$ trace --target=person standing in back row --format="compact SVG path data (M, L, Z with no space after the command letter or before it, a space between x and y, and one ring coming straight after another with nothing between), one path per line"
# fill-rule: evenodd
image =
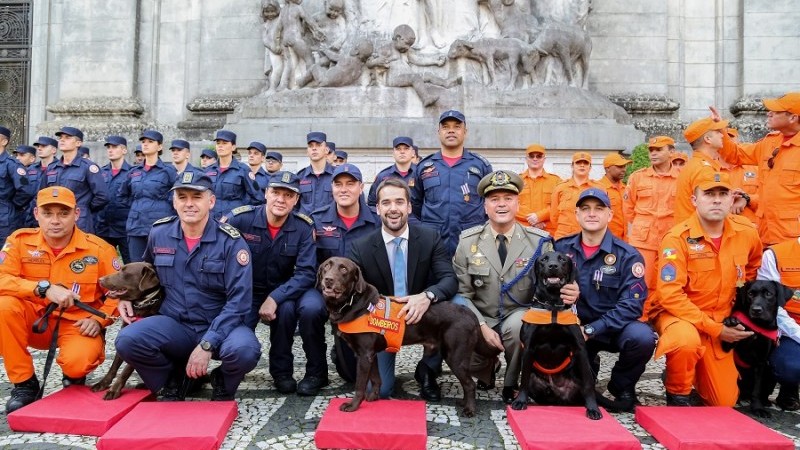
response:
M236 149L236 134L226 130L218 130L215 136L216 153L218 157L217 162L206 168L205 173L212 181L216 198L216 202L212 212L215 219L219 219L225 214L238 206L247 205L259 205L264 203L264 191L260 189L258 183L250 177L250 168L234 157L234 153Z

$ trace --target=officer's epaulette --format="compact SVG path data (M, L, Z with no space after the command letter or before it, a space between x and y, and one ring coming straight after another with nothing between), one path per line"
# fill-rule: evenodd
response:
M734 222L738 224L743 225L750 228L756 228L756 227L752 222L750 219L745 216L741 215L730 214L728 217Z
M169 216L156 220L153 224L154 226L171 222L177 219L179 217L175 215L171 216Z
M418 164L417 164L419 167L433 165L433 161L428 161L437 153L431 153L422 158Z
M474 156L483 162L487 167L492 165L491 164L483 155L482 155L478 153L470 151L470 154Z
M292 211L295 216L313 226L313 219L307 215L304 214L296 211Z
M219 223L219 227L221 231L222 231L234 239L238 239L242 236L241 235L238 229L231 225L226 223Z
M255 207L251 205L243 205L232 209L231 212L234 216L247 212L254 211Z
M539 228L534 227L530 226L523 226L523 230L524 229L526 233L535 235L538 237L552 239L552 238L548 232Z
M460 238L463 238L478 234L484 229L485 225L481 224L483 225L477 225L467 229L463 230L460 234Z

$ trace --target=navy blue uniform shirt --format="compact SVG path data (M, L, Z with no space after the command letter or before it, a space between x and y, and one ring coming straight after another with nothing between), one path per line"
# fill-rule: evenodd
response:
M75 195L77 205L80 209L80 215L77 221L77 225L83 232L95 234L95 221L94 216L109 203L109 192L98 165L89 160L76 155L75 159L69 164L64 163L63 157L55 160L49 165L45 174L40 181L40 188L52 186L62 186L71 190Z
M394 164L379 172L376 176L370 188L367 199L367 204L374 210L377 204L377 189L381 182L387 179L392 178L401 179L412 189L415 183L414 177L416 169L416 165L412 164L408 172L404 175L398 170L396 165Z
M361 195L359 199L360 206L358 217L349 230L338 215L336 204L332 203L326 207L319 209L312 214L316 239L317 255L317 262L321 263L333 256L345 257L349 249L349 245L357 239L368 234L381 226L380 220L368 207Z
M300 200L296 208L303 214L310 215L315 211L333 203L332 189L333 173L334 168L327 162L324 171L318 175L314 174L311 166L302 169L296 173L300 179Z
M24 166L5 151L0 155L0 238L2 242L17 228L23 224L25 211L37 192L36 185L32 183Z
M237 207L244 205L259 205L265 203L265 194L256 181L250 177L250 169L247 165L234 158L227 169L222 170L218 162L206 168L205 173L211 178L213 185L212 189L216 197L216 203L212 211L213 216L218 219Z
M107 184L110 195L110 200L106 207L97 214L96 230L95 234L102 237L115 238L122 238L127 237L126 226L130 209L130 205L121 199L119 195L120 187L127 179L129 171L132 167L127 161L123 161L123 163L116 175L113 174L113 170L110 163L103 167L101 171L103 177Z
M126 228L128 235L133 236L148 236L153 223L162 218L176 214L172 205L172 196L170 190L175 182L177 175L177 171L171 164L167 164L158 159L156 164L145 170L144 163L131 168L125 181L121 184L118 192L122 202L130 207Z

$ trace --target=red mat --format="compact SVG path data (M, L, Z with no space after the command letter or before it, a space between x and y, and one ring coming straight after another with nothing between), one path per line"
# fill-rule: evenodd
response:
M7 416L9 426L13 431L40 432L101 436L128 413L141 401L151 394L148 390L124 389L121 398L107 401L102 399L105 391L94 393L86 386L74 386L58 391L12 413Z
M726 449L794 450L794 444L791 440L729 407L640 407L636 408L635 418L638 423L668 449L672 450L707 449L721 450Z
M424 401L382 400L371 402L363 401L356 412L341 412L338 406L352 399L333 398L324 413L315 433L315 445L320 448L387 450L405 450L426 449L427 441L426 409Z
M219 448L238 412L236 401L215 402L207 401L191 401L187 402L142 402L98 440L96 449L105 450L155 449L162 450L211 450Z
M514 410L509 406L506 411L510 426L523 450L533 449L550 450L578 449L609 450L641 449L641 443L610 414L602 408L603 417L599 420L592 420L586 417L586 409L581 407L530 406L525 410Z

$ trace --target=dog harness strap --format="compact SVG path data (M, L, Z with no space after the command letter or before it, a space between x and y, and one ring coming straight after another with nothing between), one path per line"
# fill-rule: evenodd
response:
M500 295L498 301L498 310L501 317L503 316L503 297L506 296L514 303L519 306L528 306L529 304L524 304L516 300L510 293L511 290L517 282L529 273L534 264L536 259L540 256L543 246L547 242L551 242L551 240L546 238L541 238L534 253L520 272L511 280L500 287Z
M523 316L522 319L523 322L537 325L547 325L551 324L566 325L579 325L580 321L575 313L572 309L557 311L552 311L544 309L529 308Z
M731 314L731 316L737 319L746 327L752 331L765 337L777 343L779 339L779 333L778 329L772 330L764 328L752 322L752 321L747 315L740 311L736 311Z
M379 333L385 337L387 344L385 351L393 353L398 352L401 346L405 330L405 321L397 317L403 305L400 303L394 302L388 297L384 297L379 300L377 305L370 304L368 308L368 312L358 317L352 321L337 324L338 330L346 334L361 333Z
M572 361L572 351L565 359L562 363L557 366L553 368L546 368L542 366L536 361L533 362L533 368L539 372L548 375L553 375L561 372L567 368Z
M42 380L39 391L36 396L37 400L42 399L48 376L52 366L57 350L58 335L61 321L64 312L64 308L60 309L58 317L56 319L43 371ZM45 321L45 327L41 332L43 333L46 328L46 319ZM53 302L52 305L57 306ZM50 309L48 305L48 310ZM51 309L50 313L52 313Z

